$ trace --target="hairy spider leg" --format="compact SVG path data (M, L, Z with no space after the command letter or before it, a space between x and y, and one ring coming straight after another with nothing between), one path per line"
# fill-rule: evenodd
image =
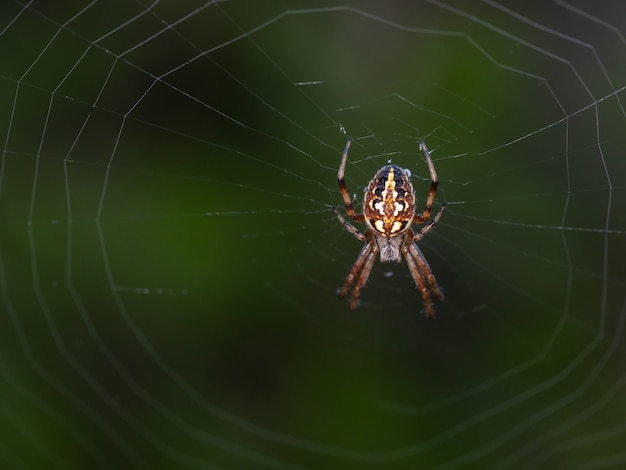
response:
M343 287L338 294L338 298L341 299L347 294L351 287L354 281L356 276L361 272L366 261L372 250L372 244L366 243L363 247L358 257L347 276Z
M349 150L352 142L352 138L348 138L345 148L342 155L342 159L338 173L338 177L337 178L340 191L342 195L347 214L352 219L359 222L366 222L363 214L355 212L347 187L344 180L345 170Z
M426 279L427 280L431 290L434 294L437 299L443 300L443 295L438 285L432 270L429 265L418 246L413 242L411 242L408 249L409 253L413 258L417 264L419 270Z
M434 318L434 310L433 308L429 290L424 281L422 274L419 269L418 266L414 260L409 250L404 250L404 255L411 274L415 283L420 291L423 299L424 306L426 310L427 316L430 318Z
M432 206L438 187L438 178L428 149L423 141L421 141L419 146L423 152L428 165L431 179L431 185L428 196L426 200L424 209L421 214L417 214L414 216L413 223L423 223L430 217L432 210Z
M378 246L373 246L370 252L367 256L360 274L357 280L352 293L352 297L349 308L353 310L357 308L361 290L367 281L369 277L375 260L378 253Z

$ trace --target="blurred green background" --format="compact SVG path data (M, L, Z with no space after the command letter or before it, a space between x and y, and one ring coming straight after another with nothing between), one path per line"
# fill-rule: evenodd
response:
M4 2L0 7L0 127L4 139L0 179L0 458L3 468L601 468L622 465L626 415L624 355L625 219L624 106L624 7L615 2L581 3L345 2L299 1L285 2ZM427 321L407 267L376 264L356 312L335 297L362 245L342 229L331 208L342 203L335 179L347 134L354 138L345 179L359 209L363 189L376 171L390 160L411 170L419 205L427 195L430 179L417 142L426 139L441 181L435 204L448 203L440 225L419 243L447 297L436 305L437 320Z

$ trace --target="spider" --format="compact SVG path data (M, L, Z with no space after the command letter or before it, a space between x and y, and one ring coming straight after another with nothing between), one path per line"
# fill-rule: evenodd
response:
M415 195L408 171L391 164L382 167L374 176L365 190L363 205L363 213L356 213L344 180L345 169L352 138L348 138L342 157L338 173L338 183L348 216L353 220L367 225L367 230L363 234L340 214L336 206L332 208L345 229L365 244L347 276L343 287L338 294L339 300L345 296L353 286L350 309L356 309L360 294L371 272L376 257L380 252L380 261L384 263L401 262L401 254L405 258L414 281L421 293L428 319L435 317L431 297L431 291L437 299L443 300L443 295L429 265L416 243L436 226L445 208L445 202L432 220L416 233L412 229L410 225L424 223L429 219L438 185L437 175L429 152L424 142L420 142L419 146L424 155L430 171L431 185L424 209L420 214L415 214Z

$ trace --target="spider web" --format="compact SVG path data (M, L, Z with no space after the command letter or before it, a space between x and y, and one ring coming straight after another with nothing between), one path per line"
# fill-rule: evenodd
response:
M625 10L618 2L553 1L549 3L430 1L407 3L308 1L279 2L93 2L4 2L0 7L2 161L0 168L0 458L3 468L487 468L605 468L625 465L625 352L626 166L624 162ZM335 297L362 246L338 223L331 206L343 206L335 178L347 135L354 137L345 179L359 211L363 189L376 170L390 161L410 170L420 205L431 183L417 141L427 141L440 179L434 210L448 203L440 224L419 243L447 297L435 305L437 320L428 321L406 265L375 265L356 312Z

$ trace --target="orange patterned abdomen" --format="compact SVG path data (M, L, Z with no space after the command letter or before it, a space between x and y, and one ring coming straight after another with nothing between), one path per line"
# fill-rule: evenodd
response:
M369 184L365 192L363 211L368 226L381 236L388 237L396 236L408 230L415 214L415 204L413 188L406 171L395 165L387 165L379 170Z

